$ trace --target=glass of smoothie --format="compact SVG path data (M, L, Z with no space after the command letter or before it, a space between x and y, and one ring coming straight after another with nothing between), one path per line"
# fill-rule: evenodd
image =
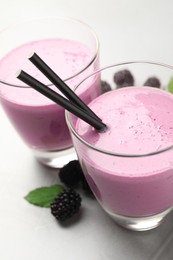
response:
M57 168L61 167L70 160L76 158L76 155L65 119L65 112L62 108L31 88L21 83L16 77L16 71L20 69L24 70L54 90L58 92L57 88L28 60L29 55L33 52L37 53L48 65L53 70L73 89L82 79L99 68L99 46L98 39L94 31L89 26L82 22L72 18L58 17L52 17L50 18L43 18L22 22L11 26L5 29L0 32L0 40L1 44L0 53L0 102L11 122L23 140L30 148L37 159L42 163L48 166ZM90 93L94 91L96 95L95 88L86 90L83 94L87 97Z
M107 130L101 131L96 130L82 120L77 118L70 113L66 111L66 118L68 125L73 137L73 141L79 160L87 181L98 201L105 211L120 225L128 229L138 231L142 231L152 229L158 226L173 207L173 94L167 91L167 87L171 86L170 80L173 75L173 67L167 65L151 62L129 62L121 64L113 65L100 70L83 80L76 88L76 93L80 93L86 88L90 88L94 83L96 89L101 85L104 93L93 99L88 105L102 120L107 126ZM101 79L94 82L95 78Z

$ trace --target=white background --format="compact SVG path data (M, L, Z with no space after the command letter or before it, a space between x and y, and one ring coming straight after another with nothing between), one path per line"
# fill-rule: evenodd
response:
M83 202L82 213L79 220L66 226L60 226L51 215L48 209L35 207L27 203L23 198L29 191L37 187L49 185L58 181L57 170L51 170L42 166L34 160L29 150L20 139L9 122L1 108L0 109L0 260L7 260L48 260L58 259L65 260L155 260L172 260L173 256L172 244L173 240L173 214L171 213L160 227L152 231L138 233L125 230L116 225L103 211L95 200L83 196ZM55 15L67 15L82 20L95 29L100 41L100 47L101 66L123 61L142 59L146 59L168 63L173 65L173 0L71 0L0 0L0 29L22 18L26 18Z

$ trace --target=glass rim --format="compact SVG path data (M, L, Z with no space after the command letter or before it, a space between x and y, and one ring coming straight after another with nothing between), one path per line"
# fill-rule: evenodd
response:
M20 21L18 21L8 26L7 26L0 31L0 34L14 27L16 27L22 23L29 24L30 22L46 20L62 20L71 22L79 24L86 27L93 37L93 38L95 41L96 50L95 51L87 65L79 71L72 75L62 80L66 82L67 81L72 79L76 77L82 73L88 68L92 65L97 58L99 54L100 45L98 37L95 31L91 26L84 22L76 18L75 18L68 16L47 16L43 17L37 17L29 19L24 19ZM13 84L12 82L9 82L0 78L0 83L6 85L13 87L20 88L31 88L30 86L24 85ZM50 84L46 84L46 86L51 86L53 85L51 82ZM7 54L9 53L6 53L2 58Z
M173 149L173 145L171 145L163 149L160 149L160 150L147 153L136 154L130 153L132 154L120 153L112 152L108 150L102 149L99 147L93 145L88 142L81 137L76 131L71 123L70 116L70 112L66 110L65 111L65 115L67 124L71 132L78 140L91 149L101 153L113 156L120 157L134 158L141 157L153 156L154 155L160 154ZM123 62L114 64L106 66L98 70L84 78L75 88L74 91L76 91L79 86L88 79L97 74L107 69L119 66L134 64L147 64L154 65L166 68L173 70L173 66L169 65L164 63L146 60L133 60L135 61Z

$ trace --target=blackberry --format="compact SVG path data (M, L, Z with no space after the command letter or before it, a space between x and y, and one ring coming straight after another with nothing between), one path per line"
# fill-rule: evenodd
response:
M66 165L62 168L60 170L59 175L60 179L65 185L69 187L73 187L77 185L83 178L83 173L80 165L78 160L74 160L72 161L71 161Z
M75 190L71 189L65 189L64 191L60 192L56 198L52 201L51 206L51 213L58 221L62 222L73 216L79 211L81 204L81 198L80 196Z
M110 84L109 84L105 81L101 80L101 92L103 93L107 92L111 90L111 88Z
M122 70L115 73L113 77L115 84L116 82L117 88L119 88L129 86L133 86L134 84L134 78L130 71L126 69L124 70Z
M158 88L160 88L161 84L159 79L156 77L152 77L148 78L144 84L144 86L148 86Z

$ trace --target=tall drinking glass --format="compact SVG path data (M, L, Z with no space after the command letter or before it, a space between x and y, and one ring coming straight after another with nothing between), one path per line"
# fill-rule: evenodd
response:
M173 67L162 64L150 62L128 62L107 67L96 72L81 82L75 89L76 93L82 92L84 88L92 86L95 78L99 78L111 85L111 90L96 98L94 96L89 105L92 110L99 116L108 127L106 131L97 131L87 124L66 111L66 118L68 125L73 137L73 141L79 160L87 181L101 206L118 224L129 229L139 231L148 230L156 227L162 222L165 217L173 208L173 94L166 91L169 82L173 75ZM99 80L94 88L99 88Z
M33 154L39 161L48 166L53 167L60 167L76 157L69 131L65 119L65 112L62 108L31 88L21 83L16 77L16 71L22 69L53 89L53 90L58 91L42 73L27 59L31 52L36 52L72 89L85 77L99 68L99 46L98 39L94 31L87 25L82 22L71 18L57 17L50 18L43 18L22 22L5 29L0 32L0 40L1 44L0 53L0 102L11 122L23 140L30 148ZM95 89L89 89L85 91L85 95L89 95L89 93Z

